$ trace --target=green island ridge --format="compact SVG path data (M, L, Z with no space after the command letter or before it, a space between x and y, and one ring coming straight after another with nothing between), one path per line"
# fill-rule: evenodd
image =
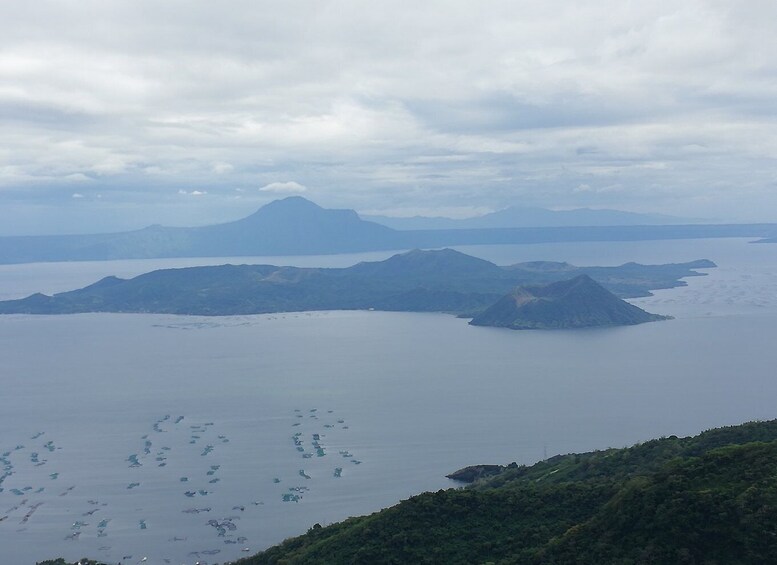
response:
M530 466L482 466L489 472L469 486L419 494L376 513L325 526L314 524L306 534L288 540L259 554L235 561L232 565L309 564L575 564L632 565L652 563L702 564L774 564L777 546L777 419L713 429L692 437L664 437L630 447L556 456ZM42 561L37 565L67 565L63 559Z
M574 327L628 324L659 319L619 300L650 295L651 291L685 285L681 278L704 275L694 269L715 268L714 262L702 260L676 264L648 265L629 263L614 267L578 267L565 263L537 261L502 267L451 249L429 251L415 250L395 255L383 261L362 263L346 268L303 268L266 265L226 265L158 270L125 280L110 276L84 288L49 296L38 293L23 299L0 302L0 314L65 314L90 312L151 313L216 316L323 310L369 310L419 312L444 312L471 318L485 311L518 286L541 285L572 279L585 282L575 285L578 291L569 295L589 298L585 304L555 303L573 307L565 313L573 322L565 325L552 318L562 311L545 310L546 321L534 327ZM597 311L603 309L640 311L646 316L600 317ZM612 309L613 301L623 302L616 308ZM552 294L559 287L547 287Z

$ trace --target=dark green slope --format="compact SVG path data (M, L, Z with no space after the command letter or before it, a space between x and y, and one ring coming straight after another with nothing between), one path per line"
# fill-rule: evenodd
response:
M532 466L506 469L503 473L465 489L453 489L419 495L381 512L323 528L313 527L306 535L288 540L260 554L237 562L241 565L327 563L399 563L622 564L661 563L757 564L777 562L777 420L713 430L692 438L663 438L629 448L555 457Z
M720 448L699 457L670 463L653 475L634 479L625 483L616 495L588 521L567 531L561 538L550 543L547 549L538 553L538 561L546 563L714 563L726 564L747 563L774 563L777 557L777 444L770 442Z

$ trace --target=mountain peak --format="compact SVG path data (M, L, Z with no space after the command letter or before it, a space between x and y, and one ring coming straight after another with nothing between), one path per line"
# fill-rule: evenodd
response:
M560 281L543 286L536 289L537 294L545 298L554 298L562 296L570 292L593 291L599 292L600 291L609 292L596 282L588 274L581 274L569 279Z
M568 280L560 281L541 286L528 286L518 287L471 321L471 325L502 327L513 329L551 329L630 325L665 319L665 317L651 314L615 296L585 273Z
M261 255L263 248L270 248L274 254L311 254L341 252L356 252L368 249L393 249L397 247L393 230L384 226L361 220L354 210L324 208L300 196L291 196L268 203L249 216L229 223L210 226L205 230L209 239L206 245L216 242L229 241L235 253L245 255L250 254Z
M285 198L272 201L258 209L254 214L248 216L248 218L272 216L294 216L302 214L313 214L327 211L313 202L301 196L290 196Z
M303 207L317 209L323 209L322 207L311 201L301 196L290 196L284 198L275 200L265 205L264 208L271 207Z

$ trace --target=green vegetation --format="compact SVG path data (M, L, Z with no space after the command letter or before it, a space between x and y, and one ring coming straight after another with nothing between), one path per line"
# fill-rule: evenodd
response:
M506 467L501 473L464 489L451 489L418 495L373 515L351 519L326 527L314 526L307 534L287 541L260 554L236 562L241 565L327 563L399 564L403 563L602 564L680 563L735 564L774 563L777 559L777 420L712 430L691 438L666 437L628 448L558 456L532 466Z

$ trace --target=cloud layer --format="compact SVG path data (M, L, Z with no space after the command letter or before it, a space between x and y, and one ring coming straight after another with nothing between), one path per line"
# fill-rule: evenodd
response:
M104 1L10 3L0 24L0 221L5 233L63 230L91 225L82 218L110 215L118 230L139 223L187 224L236 218L284 192L301 192L324 205L374 210L493 209L520 203L552 207L599 206L740 220L759 219L777 207L777 50L773 49L777 4L769 1L597 2L393 2L382 6L354 1L276 3Z
M258 189L263 192L270 192L282 194L296 194L304 192L308 189L304 186L294 181L289 181L285 182L276 182L270 183Z

